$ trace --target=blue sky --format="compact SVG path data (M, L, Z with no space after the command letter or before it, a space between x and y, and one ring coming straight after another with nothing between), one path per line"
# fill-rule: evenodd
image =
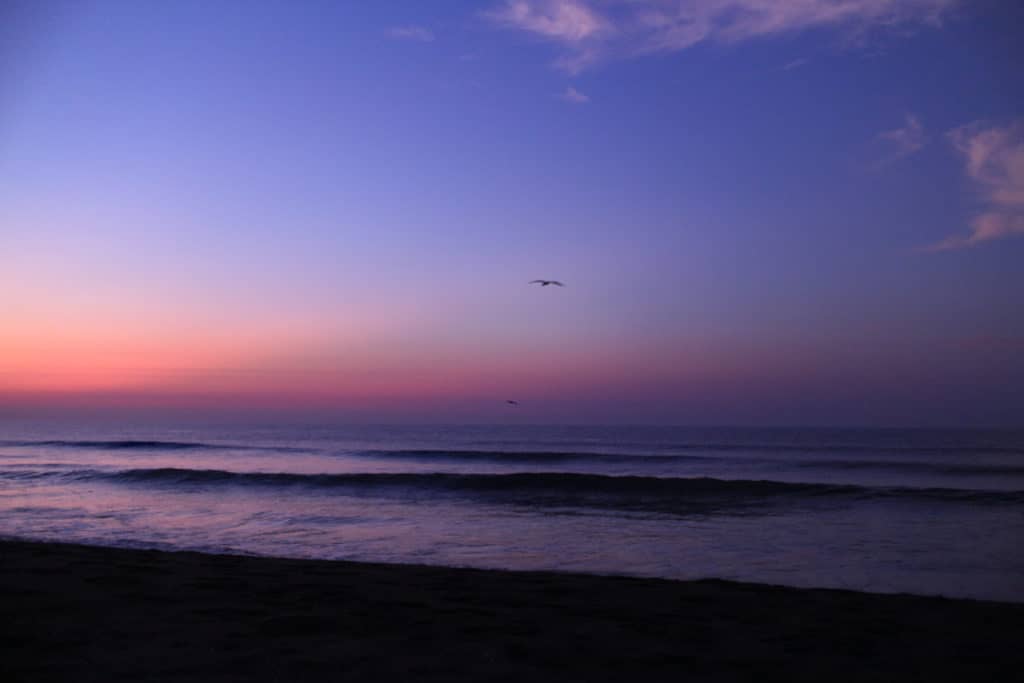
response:
M523 400L523 420L794 423L1024 424L1024 356L1024 81L1018 32L1024 11L1010 3L945 0L639 0L496 0L492 2L279 3L133 2L24 3L7 10L0 104L0 312L10 333L0 340L0 406L152 401L178 407L214 397L239 406L287 401L365 419L506 420L489 401L511 392ZM532 290L527 280L555 276L570 285L561 291Z

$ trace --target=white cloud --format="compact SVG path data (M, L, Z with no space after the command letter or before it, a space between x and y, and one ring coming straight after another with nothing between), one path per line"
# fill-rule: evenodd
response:
M435 38L434 33L428 28L422 26L412 25L393 27L388 31L388 35L395 39L416 41L423 42L432 42Z
M882 132L877 136L879 141L886 145L889 149L888 155L880 161L878 165L884 165L914 154L924 146L926 141L924 130L918 118L912 114L907 113L905 117L905 126Z
M1024 118L1002 127L977 122L952 130L948 135L952 143L964 158L968 177L975 183L986 203L986 208L970 221L970 234L951 236L928 248L933 251L973 246L984 242L1024 233Z
M572 43L577 43L602 37L613 31L612 23L590 6L589 0L506 0L505 4L489 13L490 17L498 22L552 39Z
M556 65L567 72L575 73L606 59L680 51L705 41L729 43L820 28L842 29L858 34L876 28L928 24L937 25L960 0L505 0L485 16L504 26L524 31L560 44L564 50Z
M580 92L570 85L561 96L562 99L573 104L585 104L590 102L590 97L585 94Z

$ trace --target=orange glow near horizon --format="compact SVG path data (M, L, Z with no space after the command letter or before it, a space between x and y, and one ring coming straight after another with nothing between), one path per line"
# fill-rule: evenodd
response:
M609 346L555 348L548 344L516 349L494 344L484 346L440 340L414 342L397 335L348 335L348 339L246 333L229 336L210 334L159 338L150 334L132 339L81 331L56 337L25 334L0 338L0 394L12 398L104 393L156 396L224 395L243 403L275 396L314 402L344 400L448 399L479 395L575 395L589 388L620 389L683 377L706 379L731 374L722 362L710 363L706 353L655 352Z

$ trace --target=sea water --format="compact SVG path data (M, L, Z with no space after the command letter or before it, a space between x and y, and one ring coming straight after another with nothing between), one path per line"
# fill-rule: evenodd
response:
M1024 432L973 431L507 426L436 427L384 426L103 426L4 422L0 424L0 537L75 542L114 546L509 569L540 569L689 579L710 577L798 586L928 594L1024 602Z

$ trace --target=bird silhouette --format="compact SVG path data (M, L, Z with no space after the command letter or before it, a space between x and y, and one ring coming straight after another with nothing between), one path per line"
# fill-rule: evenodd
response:
M519 405L518 401L514 400L506 400L506 403L512 405Z
M539 283L542 287L546 287L550 285L556 285L554 286L564 287L565 285L559 281L555 280L549 280L537 279L529 282L529 284Z

